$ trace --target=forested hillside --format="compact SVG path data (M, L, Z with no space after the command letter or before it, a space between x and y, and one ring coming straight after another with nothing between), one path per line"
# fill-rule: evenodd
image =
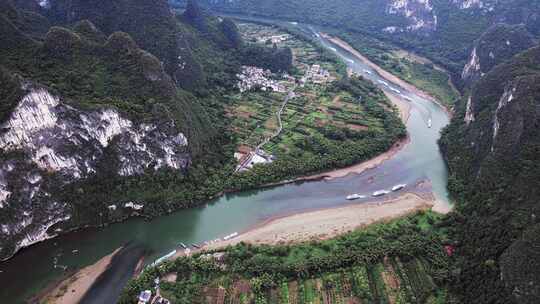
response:
M335 27L347 31L364 33L372 36L390 40L406 48L427 56L438 63L443 65L453 73L459 74L471 51L473 43L491 26L496 23L521 24L531 33L536 36L540 33L540 24L537 17L540 7L538 1L517 0L505 1L496 1L492 0L474 1L409 0L405 1L387 0L382 1L370 0L355 1L343 0L334 1L306 0L283 1L279 0L259 1L245 0L219 1L204 1L207 7L219 11L269 17ZM183 0L171 0L174 4L183 5Z
M204 14L198 17L205 26L204 32L184 17L174 15L165 1L105 1L99 5L85 1L42 1L31 6L29 1L2 1L0 13L0 76L2 80L0 118L3 130L0 136L1 159L0 168L0 216L2 223L0 258L8 257L20 248L50 237L54 233L77 228L83 225L101 225L133 215L153 216L191 205L220 191L201 182L213 177L209 173L230 163L232 154L228 149L231 138L224 128L222 91L233 89L234 78L241 65L235 50L240 46L229 23Z
M540 299L538 287L540 283L539 260L538 244L540 240L537 232L540 192L539 182L540 170L540 85L540 48L536 47L518 55L507 63L497 66L478 81L466 98L462 101L454 118L441 139L441 146L447 159L450 171L449 189L457 200L456 211L453 215L454 227L451 237L456 241L458 258L454 266L453 291L463 303L538 303Z
M461 77L465 84L469 86L482 77L494 67L510 59L515 55L535 45L534 37L529 33L524 25L510 25L502 23L498 23L488 29L475 43L469 59L462 72Z

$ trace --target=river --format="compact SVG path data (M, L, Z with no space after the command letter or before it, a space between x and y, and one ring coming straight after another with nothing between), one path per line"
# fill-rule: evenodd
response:
M21 251L13 258L0 264L0 299L5 303L21 303L30 296L65 274L63 267L77 269L91 264L129 242L145 248L149 253L146 261L151 261L177 248L180 242L190 244L218 238L239 231L244 231L269 218L282 215L349 204L345 197L352 193L364 193L368 195L374 191L388 188L401 183L412 184L428 178L431 182L434 194L439 200L448 203L447 182L447 170L437 144L441 129L450 122L446 112L438 105L398 86L383 78L344 49L317 35L321 43L343 59L352 70L371 80L381 88L390 90L382 81L411 99L411 111L407 126L411 142L393 157L376 168L359 175L353 175L328 181L319 181L296 183L260 190L226 195L197 208L182 210L149 222L139 219L133 219L101 229L90 229L65 235L33 246ZM124 268L118 276L124 278L119 284L124 284L133 268ZM307 31L312 28L296 25ZM116 297L117 291L109 297ZM428 127L429 120L433 126ZM363 203L359 200L352 203Z

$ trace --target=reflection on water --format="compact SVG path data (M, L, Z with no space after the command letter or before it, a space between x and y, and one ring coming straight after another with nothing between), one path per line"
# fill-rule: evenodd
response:
M441 128L448 124L448 117L440 107L390 82L392 87L411 99L411 115L407 124L407 129L411 138L411 143L376 169L369 170L360 175L353 175L330 181L320 181L291 184L257 191L248 191L236 194L230 194L210 202L206 206L180 211L148 222L141 219L135 219L101 229L91 229L66 235L37 245L22 251L12 259L0 264L0 300L8 302L20 302L22 298L42 288L49 282L61 276L64 272L60 265L73 269L91 264L128 242L140 244L150 251L149 261L178 247L180 241L188 244L201 242L222 237L236 231L242 231L270 217L301 211L351 204L345 197L354 192L368 195L376 190L389 189L395 184L405 183L410 185L428 177L431 181L436 198L446 201L448 196L446 188L447 176L446 167L436 144ZM332 49L356 72L371 80L378 85L386 87L378 81L382 79L374 70L363 64L348 52L318 36L322 44ZM312 34L310 29L300 25L296 26ZM427 128L427 122L430 118L433 124L432 128ZM362 203L363 199L351 203Z

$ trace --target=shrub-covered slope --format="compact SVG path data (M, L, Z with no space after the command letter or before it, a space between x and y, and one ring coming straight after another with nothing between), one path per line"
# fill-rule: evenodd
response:
M538 264L538 234L531 233L529 228L538 224L540 189L540 84L540 48L535 47L496 67L482 78L472 89L469 97L464 99L454 118L441 139L441 145L448 162L450 173L449 188L458 200L457 209L454 215L455 224L454 237L458 243L459 258L455 266L454 292L466 303L538 303L540 296L538 292L538 268L526 267L525 263ZM515 250L529 246L528 250Z

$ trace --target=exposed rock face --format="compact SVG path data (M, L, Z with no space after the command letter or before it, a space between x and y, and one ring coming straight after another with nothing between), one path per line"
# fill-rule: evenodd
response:
M485 11L492 11L494 8L495 3L489 0L485 1L486 0L453 0L453 3L461 9L465 10L468 9L481 9Z
M428 31L430 32L436 30L437 26L437 17L433 10L433 7L429 0L392 0L388 3L387 12L389 14L400 15L406 18L409 25L404 28L395 27L387 27L383 30L387 32L394 32L398 30L398 28L402 31L404 30L409 31Z
M468 62L465 66L462 72L462 79L469 85L475 82L488 72L495 66L511 58L518 53L531 47L535 44L532 36L523 25L516 25L496 24L490 28L477 40L469 58Z
M465 115L464 120L468 126L471 122L474 122L475 118L473 110L472 98L473 97L469 96L466 107L466 111Z
M0 216L7 219L2 222L0 241L0 257L6 257L21 248L50 237L49 228L60 222L69 220L71 216L67 202L56 202L47 189L50 181L54 176L55 182L68 183L78 179L82 179L96 172L98 163L105 155L108 148L116 154L118 166L117 175L128 176L140 174L149 168L155 170L165 167L176 169L185 169L189 165L190 159L187 149L188 142L185 136L177 130L173 122L151 123L136 123L122 116L117 110L105 108L93 111L82 111L65 104L57 97L49 93L46 89L34 88L21 100L8 121L3 124L0 136L0 148L3 152L3 156L0 160Z
M484 303L538 303L540 293L537 287L539 277L538 266L538 227L521 241L521 235L538 222L540 189L539 185L540 169L540 47L534 47L498 65L472 85L469 98L457 105L456 115L440 140L441 148L448 161L449 173L449 189L460 198L457 211L464 216L459 222L462 228L455 238L461 245L457 252L465 261L459 266L461 271L454 283L454 291L464 297L457 302L465 302L469 299L476 299L495 290L500 301L484 301Z
M482 75L479 57L478 57L477 53L477 49L478 48L474 47L469 58L469 60L465 66L464 66L461 77L465 80L475 80L479 79Z

